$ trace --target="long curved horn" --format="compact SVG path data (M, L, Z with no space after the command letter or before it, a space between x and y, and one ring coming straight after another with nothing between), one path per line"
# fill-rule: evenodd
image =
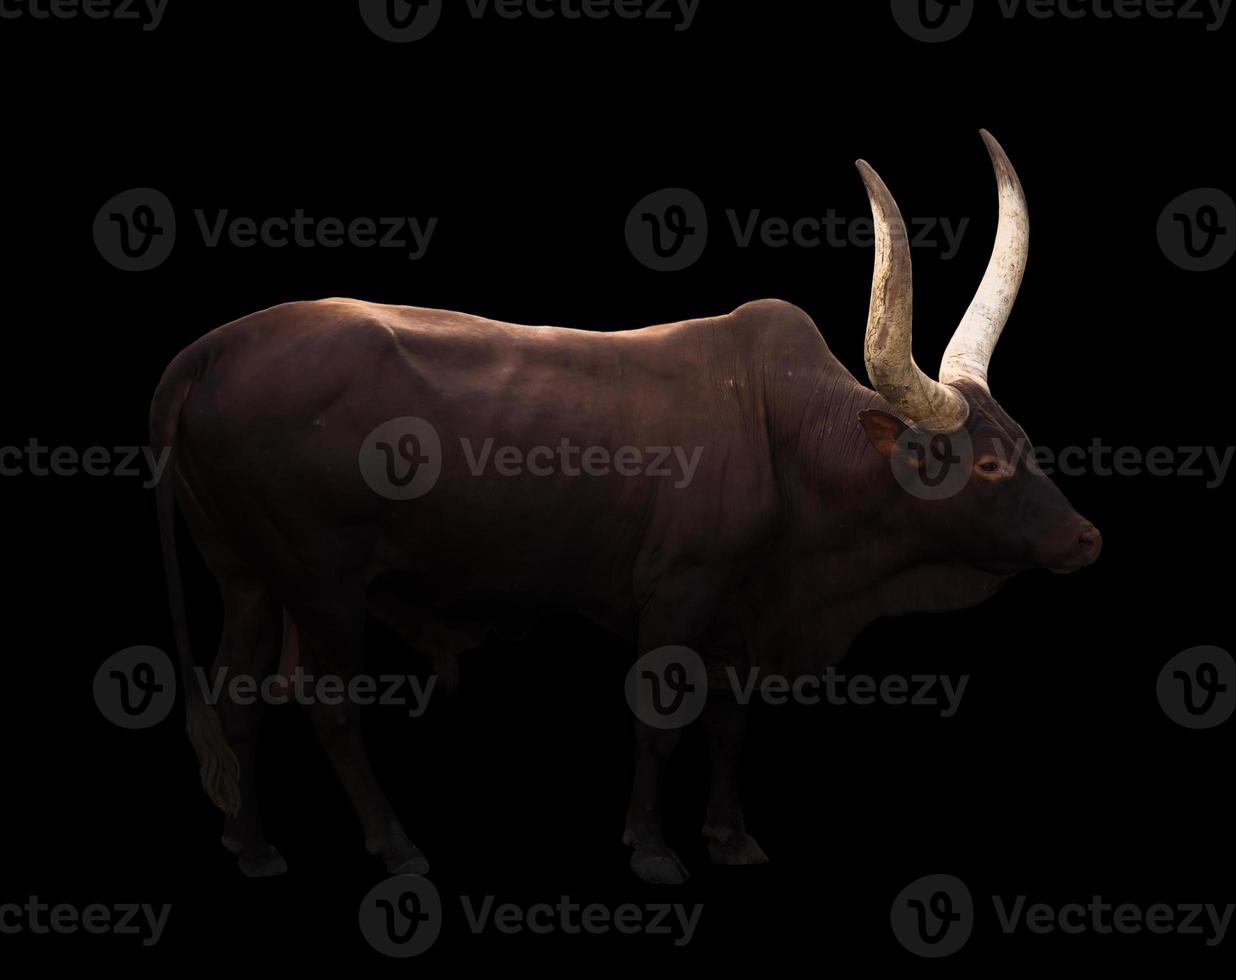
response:
M999 188L999 221L993 252L979 289L945 351L940 370L940 381L948 383L963 379L974 382L989 392L987 376L992 354L1013 307L1025 271L1029 245L1029 216L1024 193L1018 177L1004 150L989 132L981 130L981 134L992 160Z
M880 177L864 160L858 160L857 165L870 198L876 232L874 272L864 349L867 371L874 388L888 401L910 419L932 429L947 431L960 427L968 413L968 404L957 390L932 380L915 363L912 354L912 277L910 247L903 220L897 205Z

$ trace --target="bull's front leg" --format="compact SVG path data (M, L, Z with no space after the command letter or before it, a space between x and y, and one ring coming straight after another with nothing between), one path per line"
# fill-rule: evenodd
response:
M711 771L710 792L703 834L708 840L709 855L713 863L725 865L750 865L767 863L768 859L756 841L746 832L739 792L739 767L745 735L746 719L745 707L737 703L730 688L711 689L702 717L707 737Z
M636 712L634 777L622 842L633 849L630 867L639 878L653 884L679 884L689 877L686 867L664 840L662 814L663 779L669 760L679 740L680 726L669 719L682 696L703 696L708 682L701 675L687 681L693 665L664 663L650 664L651 697L661 706L655 710L656 718L647 718ZM660 580L644 603L639 628L640 664L649 653L666 648L698 649L698 642L715 613L713 608L701 604L701 598L718 594L709 571L693 570Z
M664 771L679 737L677 729L657 729L637 719L635 726L636 753L634 778L622 843L632 848L631 868L638 877L647 882L657 884L679 884L689 878L685 866L664 840L661 808Z

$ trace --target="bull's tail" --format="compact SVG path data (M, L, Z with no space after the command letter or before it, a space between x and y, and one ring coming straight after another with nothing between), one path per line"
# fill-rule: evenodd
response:
M160 535L171 618L186 707L186 729L200 764L201 784L210 800L228 816L235 816L240 810L239 762L226 741L217 713L207 701L191 652L185 599L175 540L175 486L176 472L175 443L181 409L198 374L198 362L190 350L176 358L167 369L153 398L150 419L152 450L156 458L167 451L162 477L155 488Z

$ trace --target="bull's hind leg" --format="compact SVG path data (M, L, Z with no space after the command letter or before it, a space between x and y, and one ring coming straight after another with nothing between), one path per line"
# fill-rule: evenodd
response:
M220 587L224 608L224 623L212 680L222 679L221 695L216 707L224 737L238 764L239 811L225 816L222 844L237 857L242 871L251 877L266 877L286 872L284 858L264 837L259 810L256 771L257 744L263 707L261 698L238 699L229 695L228 683L239 676L250 676L260 682L271 672L278 659L280 639L280 608L263 578L224 543L205 516L192 494L185 490L180 499L182 511L201 552Z
M738 768L745 734L746 712L744 707L736 702L731 690L719 686L711 690L702 717L707 736L711 770L710 795L703 833L708 840L709 855L713 863L725 865L750 865L767 863L768 859L754 839L746 832L739 795Z
M229 685L238 678L249 677L260 686L273 671L278 659L280 643L280 607L264 584L256 581L231 578L222 582L225 616L223 633L215 666L215 678L222 682L220 701L217 708L225 738L239 761L240 810L226 818L222 843L237 856L241 870L250 877L268 877L286 872L287 866L279 851L267 842L263 833L257 794L256 763L257 743L264 701L259 697L238 699L228 695Z
M310 698L307 708L316 733L361 822L367 851L382 858L389 872L403 874L426 874L429 861L409 840L373 773L363 744L358 706L344 695L338 704L329 704L319 698ZM340 678L346 692L363 667L365 603L361 589L336 587L312 601L291 610L299 630L304 671L315 676L329 675Z

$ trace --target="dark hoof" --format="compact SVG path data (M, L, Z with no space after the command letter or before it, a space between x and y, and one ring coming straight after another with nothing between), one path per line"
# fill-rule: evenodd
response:
M279 851L271 844L248 855L238 840L225 837L221 840L225 848L238 857L238 866L243 874L251 878L264 878L277 876L286 873L288 869L287 863Z
M683 884L689 877L687 870L675 853L665 845L650 843L644 846L636 845L635 836L629 829L624 832L623 843L635 848L630 861L631 869L641 880L651 884Z
M669 848L662 847L653 849L635 849L630 862L632 870L642 881L652 884L662 884L671 885L684 883L690 877L683 864Z
M733 835L727 842L714 839L708 841L709 856L713 864L735 866L768 864L769 860L756 841L747 834Z
M429 862L423 853L414 849L412 853L391 858L386 861L387 871L397 875L413 875L422 876L427 874L429 869Z
M368 853L382 858L388 871L393 874L412 875L423 875L428 872L429 862L423 853L410 841L400 825L396 822L391 824L385 835L366 840L365 846Z

